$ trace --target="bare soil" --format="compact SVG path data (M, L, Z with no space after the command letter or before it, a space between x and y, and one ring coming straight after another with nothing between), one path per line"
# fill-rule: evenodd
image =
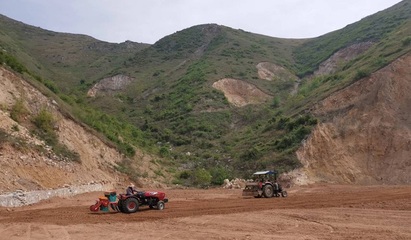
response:
M298 158L303 165L304 170L311 181L358 184L368 185L373 184L411 184L411 122L409 117L411 113L411 56L410 52L396 60L389 65L339 91L334 93L316 105L313 109L313 114L323 120L313 130L310 135L297 152Z
M288 198L242 198L240 189L218 189L198 190L192 189L184 190L180 189L164 190L170 200L163 211L152 210L147 207L141 207L139 212L133 214L90 212L88 207L103 193L90 193L64 199L55 198L30 206L10 209L0 208L0 239L116 239L183 239L411 239L411 186L385 186L313 185L288 189L289 194Z
M251 104L260 104L264 102L269 101L273 97L259 89L254 85L242 80L235 79L229 78L225 78L213 83L213 87L219 90L223 91L225 96L230 103L237 107L242 107Z

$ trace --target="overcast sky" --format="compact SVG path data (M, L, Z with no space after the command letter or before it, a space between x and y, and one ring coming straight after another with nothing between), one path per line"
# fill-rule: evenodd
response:
M340 29L367 16L387 8L401 1L399 0L0 0L0 13L18 21L45 29L60 32L85 34L104 41L120 43L129 40L136 42L153 43L165 36L198 24L215 23L233 28L274 37L289 38L305 38L316 37L335 30Z

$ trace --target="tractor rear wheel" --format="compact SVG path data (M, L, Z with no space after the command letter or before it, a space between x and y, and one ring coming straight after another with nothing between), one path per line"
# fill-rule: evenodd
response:
M136 198L130 197L125 200L123 205L122 206L123 212L128 213L134 213L138 211L139 206L139 202Z
M264 197L269 198L273 197L273 187L270 185L266 185L265 187L264 185L263 191Z
M164 201L158 201L157 204L157 209L159 210L163 210L165 208L165 204Z
M123 207L124 205L124 200L120 199L118 202L118 207L121 213L122 211L124 214L125 211Z

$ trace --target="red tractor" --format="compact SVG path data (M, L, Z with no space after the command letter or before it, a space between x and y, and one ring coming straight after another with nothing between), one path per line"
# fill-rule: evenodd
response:
M256 198L267 197L265 198L278 197L287 197L287 191L283 190L282 186L277 182L277 171L260 171L253 174L253 181L247 183L242 193L242 196L246 197L250 196L254 196Z
M109 207L113 210L118 212L129 213L133 213L137 212L140 206L148 206L153 209L163 210L168 200L165 196L165 192L151 191L146 192L142 191L139 191L132 195L120 194L117 197L116 192L106 192L104 197L100 197L95 204L90 206L90 210L96 212L100 210L103 211L109 211Z

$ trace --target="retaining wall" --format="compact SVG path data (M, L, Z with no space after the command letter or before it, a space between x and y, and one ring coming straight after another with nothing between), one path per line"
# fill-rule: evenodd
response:
M112 185L108 184L94 183L96 184L90 184L78 186L70 186L62 188L57 189L45 190L31 191L27 192L22 190L18 190L14 192L0 195L0 206L5 207L18 207L31 204L54 197L67 197L72 196L83 193L98 191L107 191L113 187Z

